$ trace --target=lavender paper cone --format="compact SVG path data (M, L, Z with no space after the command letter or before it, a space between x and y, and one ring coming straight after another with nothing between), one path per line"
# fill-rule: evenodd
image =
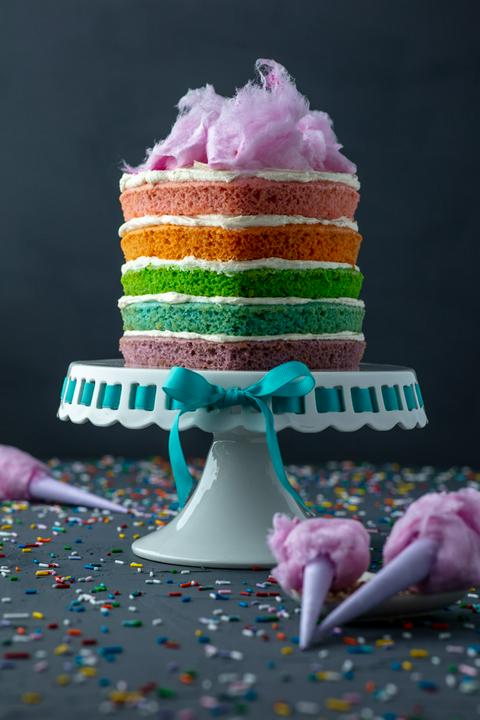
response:
M80 505L90 507L109 510L115 512L125 513L129 510L118 504L74 486L58 481L46 475L40 475L33 478L30 483L29 490L29 494L33 498L49 502L64 504Z
M300 628L300 648L304 649L308 648L326 596L331 586L334 574L334 569L332 564L327 557L319 557L318 559L311 561L305 566L303 579L301 605Z
M388 598L418 583L428 575L435 559L437 548L437 543L429 539L421 539L415 541L405 550L381 570L375 577L360 588L330 613L317 629L314 635L314 641L320 641L336 626L343 625L368 611Z

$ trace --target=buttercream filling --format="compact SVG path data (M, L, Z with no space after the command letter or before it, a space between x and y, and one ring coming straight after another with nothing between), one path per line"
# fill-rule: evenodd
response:
M225 296L198 296L173 292L166 293L122 296L118 301L118 307L121 309L129 305L150 302L169 304L204 303L217 304L242 305L297 305L311 303L326 303L344 305L353 307L364 308L364 301L352 298L325 298L317 299L294 297L282 297L260 298Z
M349 331L343 331L336 333L312 334L308 333L304 334L295 333L289 334L262 336L237 336L222 334L202 334L191 332L179 332L154 330L142 331L131 330L123 332L125 337L140 337L138 336L193 340L203 340L216 343L229 342L262 342L282 340L341 340L364 341L364 337L363 333L356 333Z
M349 268L353 268L358 271L358 266L353 266L347 263L320 261L288 260L274 257L255 260L241 261L215 261L200 259L190 255L180 260L173 260L154 257L141 256L123 264L121 269L122 275L129 271L141 270L147 267L157 268L170 266L182 270L200 269L220 273L233 273L257 269L290 270L303 270Z
M155 184L163 182L221 182L228 183L240 178L251 177L280 182L300 182L304 183L324 181L344 184L358 191L360 186L357 176L352 174L317 171L298 171L277 169L251 170L215 170L202 163L196 163L193 167L170 170L151 170L134 173L124 173L120 180L120 192L147 184Z
M283 215L262 215L228 216L217 214L209 214L205 215L186 216L160 215L149 215L131 219L120 226L118 235L122 237L129 232L139 229L153 226L170 225L193 227L219 227L225 229L241 229L255 227L278 227L288 225L299 225L303 224L310 225L331 225L350 229L358 232L358 224L346 217L340 217L333 220L327 220L295 215L291 216Z

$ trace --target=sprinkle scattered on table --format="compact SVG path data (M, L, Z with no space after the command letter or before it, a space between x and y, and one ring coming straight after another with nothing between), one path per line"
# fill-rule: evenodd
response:
M64 463L54 459L49 463L53 476L126 505L132 512L127 517L92 509L5 502L0 505L0 681L2 685L2 708L20 708L19 717L52 716L51 707L59 708L71 718L118 714L122 717L152 716L161 720L193 720L210 717L250 717L335 718L353 720L470 720L480 716L480 594L472 587L461 602L433 615L372 624L357 623L338 631L331 641L302 654L298 646L298 605L284 594L268 572L260 570L232 571L160 565L134 557L129 547L135 538L167 523L179 511L169 465L159 457L140 463L107 456L97 461ZM480 473L467 468L438 471L431 467L413 469L391 464L380 467L343 462L314 467L296 466L288 469L309 507L324 517L359 518L370 532L373 551L372 571L378 568L383 538L411 501L428 490L457 489L468 486L480 488ZM202 462L192 461L193 474L200 475Z

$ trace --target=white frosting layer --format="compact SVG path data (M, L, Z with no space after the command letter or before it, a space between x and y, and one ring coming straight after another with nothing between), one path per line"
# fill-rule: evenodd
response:
M173 292L168 292L159 294L150 294L134 296L122 296L118 301L118 307L121 309L129 305L150 302L170 304L201 303L236 305L291 305L313 303L323 303L338 304L361 308L364 308L364 301L352 298L323 298L317 299L293 297L272 297L260 298L225 296L198 296Z
M120 192L146 184L155 184L163 182L231 182L240 177L252 177L281 182L301 182L305 183L323 181L342 183L359 191L360 185L357 176L349 173L338 173L315 171L299 171L280 169L248 170L215 170L202 163L196 163L193 167L170 170L150 170L132 174L128 173L123 174L120 181Z
M147 331L125 331L124 337L136 337L141 336L165 338L194 340L199 339L217 343L226 342L239 342L252 341L259 342L281 340L348 340L363 341L364 337L363 333L356 333L348 331L344 331L336 333L312 334L292 334L261 336L235 336L223 334L202 334L191 332L176 332L168 331L151 330Z
M180 260L170 260L153 257L141 256L122 265L122 275L129 271L140 270L149 267L156 268L160 267L173 266L181 270L188 270L199 269L227 274L263 268L281 270L306 270L319 269L354 268L358 270L358 266L353 266L347 263L341 263L317 261L289 260L278 258L268 258L246 261L211 261L188 256Z
M172 225L194 227L220 227L226 229L239 229L253 227L273 227L303 224L313 225L317 224L338 226L358 231L357 223L343 216L333 220L326 220L301 216L267 215L227 216L218 214L185 216L159 215L149 215L132 219L121 225L118 236L122 237L129 232L142 228L159 225Z

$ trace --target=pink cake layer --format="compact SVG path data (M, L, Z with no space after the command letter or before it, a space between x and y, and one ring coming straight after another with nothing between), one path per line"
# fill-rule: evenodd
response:
M177 365L195 369L238 370L268 370L284 362L295 360L305 363L311 370L350 370L358 368L365 349L365 342L352 340L288 340L229 342L217 343L201 340L154 338L147 336L121 337L120 349L124 357L126 365L130 367L154 367L167 368Z
M342 217L353 219L359 200L359 193L347 184L326 181L314 182L280 182L256 178L241 178L231 182L161 182L154 184L145 184L125 191L119 196L125 220L148 215L202 215L206 214L237 215L298 215L330 220Z

